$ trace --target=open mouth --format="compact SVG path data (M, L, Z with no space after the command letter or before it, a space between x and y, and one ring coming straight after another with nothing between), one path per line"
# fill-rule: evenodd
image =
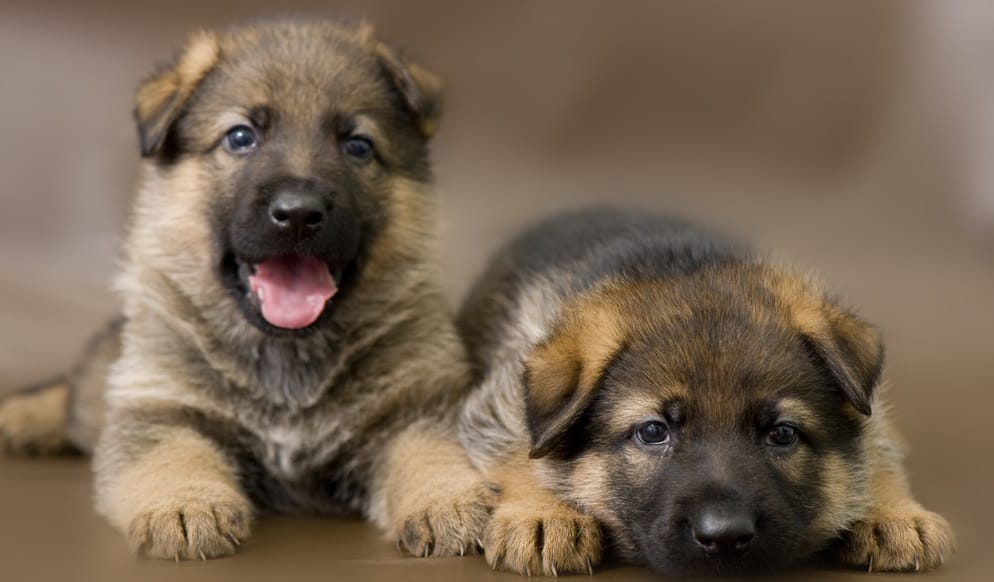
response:
M269 258L258 262L251 262L232 257L237 270L238 290L244 294L244 300L258 311L265 322L276 328L288 330L301 330L314 324L321 316L329 302L339 290L342 274L342 269L333 269L324 261L316 257L303 255L290 255Z

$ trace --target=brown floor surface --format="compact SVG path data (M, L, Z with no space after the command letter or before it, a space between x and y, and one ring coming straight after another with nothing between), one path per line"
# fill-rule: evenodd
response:
M386 31L449 75L451 107L436 148L437 172L445 197L442 223L447 286L456 300L496 245L522 224L556 209L601 201L684 213L744 234L800 266L817 270L883 329L888 346L888 376L898 421L912 447L909 466L915 491L927 506L950 517L960 538L960 552L931 579L985 580L994 518L991 410L994 406L994 262L990 250L962 232L948 158L892 79L904 10L883 2L871 12L821 9L812 14L764 7L719 14L705 9L657 10L652 3L632 4L630 13L587 3L510 3L503 9L475 6L371 2L361 9ZM64 368L89 332L116 307L106 287L136 170L129 101L134 82L190 28L274 11L257 2L207 1L181 9L97 2L0 8L0 112L0 371L0 393ZM261 520L239 557L181 565L136 560L90 507L91 486L86 461L77 460L0 460L0 579L7 580L440 580L514 578L489 572L480 558L420 560L402 557L369 526L350 519L273 518ZM641 569L609 568L594 578L628 580L648 577ZM775 57L785 51L816 63L817 76ZM809 578L866 579L853 572L807 572ZM324 4L298 2L300 9L330 11ZM357 14L359 2L342 2L341 12ZM796 24L790 33L774 25L785 19ZM753 89L757 79L766 81L768 94ZM834 43L834 33L845 34L846 48Z

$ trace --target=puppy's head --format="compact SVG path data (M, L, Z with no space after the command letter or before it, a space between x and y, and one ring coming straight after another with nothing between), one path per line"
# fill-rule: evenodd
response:
M617 284L599 289L569 306L552 335L531 354L526 367L526 397L533 458L540 458L547 481L603 522L622 553L668 575L746 572L781 567L820 548L849 524L865 503L864 430L881 367L882 351L877 332L797 277L761 266L721 267L666 281Z
M252 325L271 335L300 335L327 323L333 310L363 278L403 267L404 259L417 260L430 230L428 141L436 129L442 86L437 77L375 39L367 26L347 27L332 23L289 21L193 35L174 62L140 86L135 111L142 153L146 160L145 187L138 205L136 242L145 260L167 276L201 309L215 309L220 302L233 302Z

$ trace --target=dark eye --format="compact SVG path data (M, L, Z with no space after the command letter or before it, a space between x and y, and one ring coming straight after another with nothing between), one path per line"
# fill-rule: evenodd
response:
M649 421L638 427L635 434L637 439L642 443L648 445L658 445L667 443L670 439L670 433L668 427L664 423L657 421Z
M229 130L222 141L224 149L229 153L237 155L243 155L255 149L258 145L258 139L254 131L251 127L244 125L238 125Z
M374 150L372 142L368 138L360 136L353 136L346 138L342 144L343 151L348 155L360 161L366 161L372 158Z
M768 445L783 447L790 446L796 442L798 435L797 429L793 426L788 424L781 423L776 425L768 432L766 441Z

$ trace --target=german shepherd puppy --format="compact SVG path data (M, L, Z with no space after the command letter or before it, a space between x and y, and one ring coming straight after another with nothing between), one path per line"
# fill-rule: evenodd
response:
M457 320L474 356L478 387L463 411L459 431L474 464L500 487L499 501L482 542L491 566L529 575L587 571L607 552L666 574L742 573L782 567L830 546L843 563L879 570L924 570L938 566L953 549L953 533L944 518L923 508L911 496L902 466L901 448L878 392L884 351L877 331L805 278L765 262L746 247L680 221L603 209L565 215L531 228L498 254L470 295Z
M285 21L193 35L174 61L140 85L135 112L145 164L117 286L124 300L124 317L101 336L77 370L65 379L9 398L0 408L0 440L9 449L51 451L72 447L95 454L96 506L142 555L171 559L205 558L234 553L257 512L364 513L415 555L452 555L475 549L494 495L469 463L456 437L455 405L470 384L468 362L437 281L429 144L439 115L441 84L437 76L375 39L369 27L322 22Z

